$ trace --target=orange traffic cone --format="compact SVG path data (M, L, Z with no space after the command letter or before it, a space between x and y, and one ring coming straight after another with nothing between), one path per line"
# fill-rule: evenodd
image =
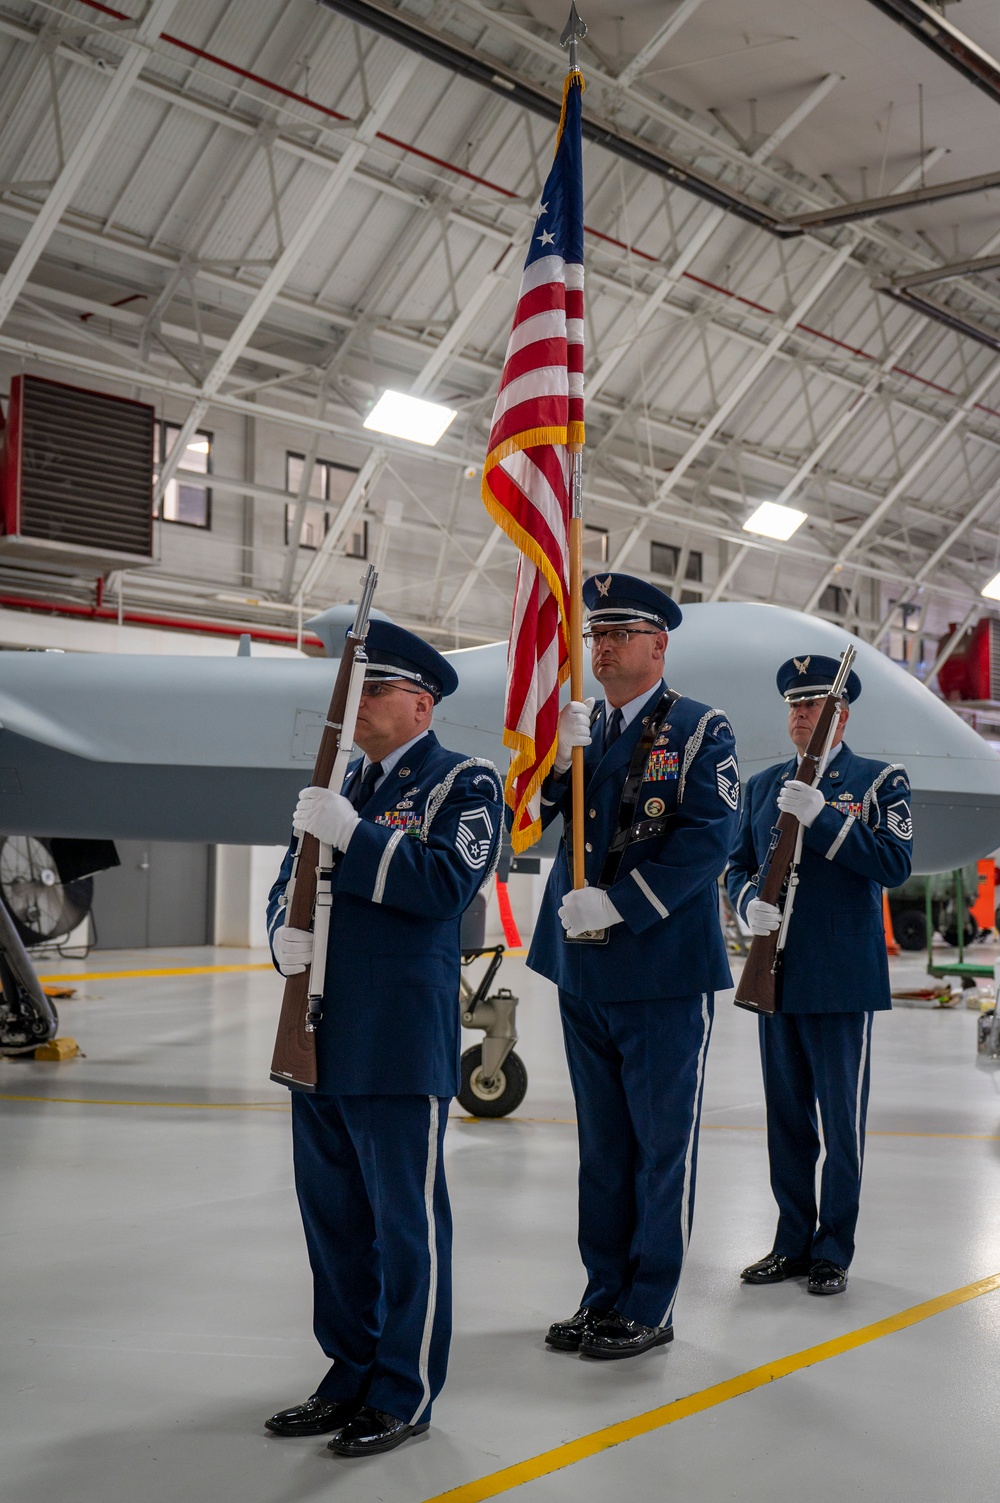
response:
M883 889L882 903L885 941L888 954L898 956L901 952L901 947L895 938L893 929L887 892Z

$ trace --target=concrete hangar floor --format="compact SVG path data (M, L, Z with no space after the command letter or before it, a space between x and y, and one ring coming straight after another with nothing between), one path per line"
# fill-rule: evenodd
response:
M309 1281L291 1179L287 1094L266 1079L279 986L270 969L203 970L261 964L261 951L108 952L44 969L92 976L62 1008L63 1031L79 1038L87 1057L63 1064L2 1062L4 1252L0 1491L5 1503L278 1503L338 1497L356 1503L463 1502L510 1494L520 1500L673 1499L680 1503L865 1500L982 1503L998 1497L997 1433L1000 1273L1000 1100L992 1077L975 1068L975 1017L967 1010L902 1009L876 1019L869 1142L857 1256L843 1297L811 1299L800 1282L765 1289L740 1287L738 1269L770 1248L772 1226L754 1020L720 996L708 1067L694 1236L675 1314L675 1344L624 1363L593 1364L543 1348L548 1321L573 1311L583 1284L575 1244L575 1130L553 992L511 956L501 978L521 996L519 1022L530 1091L514 1118L491 1122L454 1118L448 1133L449 1176L456 1217L456 1328L450 1374L429 1435L371 1461L336 1460L319 1440L277 1440L262 1430L266 1415L309 1394L325 1367L311 1336ZM920 956L892 963L898 985L922 985Z

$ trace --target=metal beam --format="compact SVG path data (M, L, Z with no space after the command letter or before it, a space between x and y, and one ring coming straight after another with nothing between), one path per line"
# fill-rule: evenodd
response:
M612 570L621 569L631 549L657 514L658 509L729 416L740 403L801 320L838 273L851 253L853 242L848 242L825 263L820 272L724 399L674 466L659 488L646 518L634 525L611 565Z
M376 104L369 110L357 131L355 138L345 149L337 165L312 201L308 210L289 237L286 246L203 381L200 398L191 409L161 472L156 491L158 501L182 458L187 446L216 395L281 289L318 232L337 199L348 185L355 167L361 160L378 130L398 101L417 68L418 60L414 54L405 54Z
M797 468L776 499L778 504L786 504L853 420L878 392L883 381L902 357L924 327L920 319L913 319L902 336L837 418L830 424L822 438Z
M480 578L502 535L500 527L493 525L490 530L475 559L472 567L461 582L441 617L442 623L456 619L465 601Z
M878 647L891 628L891 619L896 609L908 602L919 587L951 550L954 545L973 523L1000 500L1000 482L992 487L954 528L923 564L913 577L912 585L894 603L880 625L871 644Z
M168 22L179 0L152 0L110 81L77 139L74 147L57 177L0 284L0 328L4 322L71 200L125 106L130 92L155 42Z
M969 627L976 621L984 603L979 599L971 605L966 615L958 625L940 649L936 658L923 682L928 685L954 653Z
M508 282L511 272L520 261L520 254L531 230L528 223L510 242L491 272L481 279L468 301L454 319L410 386L410 393L415 396L424 396L440 376L453 356L457 354L483 309L500 289Z
M783 222L788 229L804 230L831 227L903 211L912 207L987 191L1000 185L1000 172L994 172L933 186L925 186L905 192L892 194L799 215L787 217Z
M871 285L875 291L886 291L898 288L913 288L956 278L969 274L976 274L1000 268L1000 253L993 253L951 263L925 271L912 273L904 273L888 278L873 281Z
M890 488L881 501L858 528L850 541L841 550L803 606L808 613L814 609L823 591L854 551L859 547L945 443L959 427L963 420L1000 376L1000 362L993 362L972 388L948 421L932 438Z
M332 522L331 527L306 568L295 592L296 601L304 602L320 582L349 527L363 506L367 495L377 482L388 457L383 449L376 447L370 452Z
M645 69L654 57L658 55L701 4L703 0L679 0L679 3L669 17L617 76L617 82L623 87L628 87Z
M601 389L630 349L635 339L648 324L676 287L688 268L725 220L725 209L713 208L706 213L702 221L665 273L661 282L634 316L632 338L627 345L624 341L604 359L586 383L587 396L591 398ZM753 165L763 162L770 154L842 80L842 75L831 73L826 76L747 159Z

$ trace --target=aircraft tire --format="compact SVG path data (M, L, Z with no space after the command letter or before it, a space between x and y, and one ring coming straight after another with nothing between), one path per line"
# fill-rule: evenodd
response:
M893 933L902 950L907 951L917 951L925 948L927 939L925 913L920 908L907 908L892 915Z
M527 1071L519 1056L513 1050L506 1058L491 1087L487 1088L482 1081L482 1045L476 1045L464 1051L461 1057L461 1084L458 1094L458 1101L469 1115L480 1117L503 1117L515 1110L523 1101L528 1085Z

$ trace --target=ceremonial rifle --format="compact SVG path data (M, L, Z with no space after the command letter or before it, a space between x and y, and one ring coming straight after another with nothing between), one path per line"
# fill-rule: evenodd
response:
M315 1092L318 1078L315 1033L322 1015L321 1006L324 989L332 889L333 850L305 831L298 836L291 877L286 888L285 923L300 930L314 929L313 959L309 969L286 978L270 1074L272 1080L294 1089ZM310 785L341 790L352 751L356 720L367 663L365 647L371 604L378 576L373 566L368 567L353 625L347 635Z
M771 846L763 866L756 896L761 901L777 907L787 883L781 925L768 935L754 935L734 999L736 1005L764 1015L772 1015L776 1010L776 979L794 905L803 838L803 826L792 814L781 812L773 829ZM849 646L842 655L840 667L793 779L811 786L822 776L837 724L842 697L857 650Z

